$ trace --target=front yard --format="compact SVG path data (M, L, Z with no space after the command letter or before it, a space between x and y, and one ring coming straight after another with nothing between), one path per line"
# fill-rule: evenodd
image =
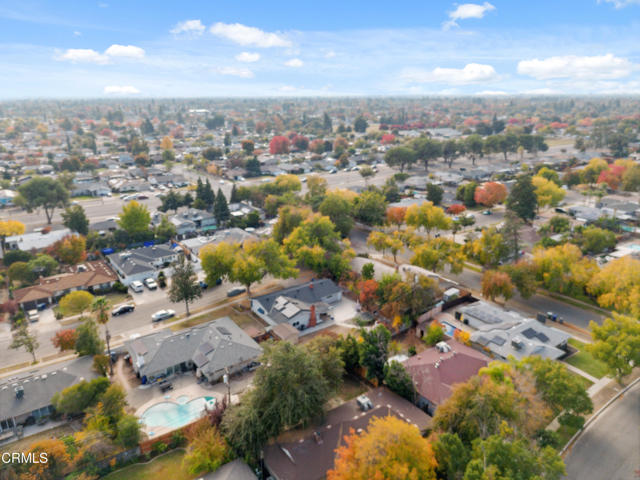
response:
M593 357L590 353L586 351L586 344L575 339L572 338L568 340L570 346L578 351L565 360L567 363L599 379L603 377L607 374L607 368L605 364Z
M253 327L259 330L264 330L265 326L263 322L254 315L246 308L242 310L232 305L201 315L194 315L170 327L172 331L178 331L217 319L226 316L230 317L240 328L245 329L248 327Z
M156 480L161 479L176 480L180 479L189 480L198 476L190 474L183 468L182 463L185 454L184 450L175 450L156 458L148 463L142 464L139 463L128 466L114 472L104 477L105 480Z

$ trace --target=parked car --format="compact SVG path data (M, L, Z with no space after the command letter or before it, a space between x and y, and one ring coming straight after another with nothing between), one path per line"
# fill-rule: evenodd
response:
M29 322L34 323L38 321L39 319L39 314L37 309L34 309L27 311L27 317L29 321Z
M245 292L246 292L246 288L244 287L236 287L227 291L227 297L232 297L240 295Z
M112 310L112 316L118 316L124 314L129 313L134 311L135 307L133 304L125 304L117 307Z
M485 210L481 213L484 215L492 215L492 211L490 210Z
M173 390L173 386L172 383L166 380L163 380L158 383L158 384L162 393L164 393L168 391Z
M133 281L129 286L134 292L139 293L144 291L144 285L139 281Z
M140 200L144 200L149 198L148 195L143 194L139 194L138 196L137 194L137 199Z
M204 290L208 288L208 284L207 283L203 281L199 281L199 285L202 290Z
M159 287L158 286L156 282L153 278L146 278L144 281L144 283L150 291L151 290L155 290Z
M175 316L175 311L170 309L166 309L168 310L160 310L155 313L151 316L152 320L152 322L158 322Z

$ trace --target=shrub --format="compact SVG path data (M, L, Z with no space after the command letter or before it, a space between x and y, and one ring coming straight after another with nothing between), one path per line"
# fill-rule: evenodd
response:
M119 281L116 281L112 287L112 291L118 293L127 293L128 291L128 287L124 285Z
M154 455L158 455L168 450L168 446L166 443L162 442L155 442L152 446L152 452Z
M443 340L444 336L444 331L441 325L434 322L429 328L427 334L424 339L425 343L430 346L432 346L439 342Z
M27 262L35 257L30 253L25 251L17 250L8 250L4 255L3 261L4 265L8 267L16 262Z

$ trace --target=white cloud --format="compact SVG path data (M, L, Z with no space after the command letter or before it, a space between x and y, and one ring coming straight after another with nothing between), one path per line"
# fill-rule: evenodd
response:
M443 28L448 29L458 25L457 21L459 20L473 18L479 19L483 18L486 13L490 11L495 10L495 6L485 1L483 4L474 4L470 3L458 5L456 9L449 13L449 20L443 23Z
M476 95L481 96L504 96L508 95L508 93L504 91L494 90L485 90L483 91L477 92Z
M185 33L195 35L200 35L204 32L206 28L198 18L193 20L188 20L180 22L172 29L171 28L170 33L174 34L178 34Z
M612 3L616 9L620 9L631 5L640 5L640 0L598 0L598 3Z
M254 78L254 73L250 69L242 67L221 67L216 70L216 72L222 75L226 75L235 76L243 78Z
M294 92L298 89L294 86L288 85L283 85L285 86L281 86L279 89L280 92L286 92L286 93L290 92Z
M334 58L336 56L336 52L332 50L326 52L324 56L324 57L328 59L330 58Z
M292 43L282 36L276 33L266 32L255 27L252 27L237 23L233 24L227 24L218 22L210 27L210 32L214 35L230 40L235 43L242 45L251 45L262 48L277 47L291 47Z
M297 58L293 58L285 62L285 65L289 67L298 68L303 66L304 64L305 63L301 60Z
M416 83L434 83L469 84L485 82L496 80L498 76L493 66L474 63L470 63L461 69L437 67L431 71L427 71L415 69L407 69L401 75L404 80Z
M544 87L542 88L538 88L524 91L523 94L528 95L557 95L561 93L560 91L552 89L553 88Z
M92 49L67 49L66 51L57 57L58 60L69 61L73 63L88 63L105 64L109 62L109 58L106 56Z
M130 45L123 45L113 44L105 51L105 55L111 57L134 58L143 58L146 52L141 48L136 46Z
M74 31L73 34L76 37L82 36L82 33L79 31Z
M256 62L260 59L260 55L259 53L249 52L241 52L241 53L235 56L236 60L241 62L250 63Z
M635 67L627 58L615 57L612 53L599 56L579 56L571 55L550 57L542 60L538 59L525 60L518 62L517 72L522 75L527 75L540 80L556 78L570 78L613 79L628 76Z
M130 85L111 85L104 87L104 94L113 95L129 95L141 93L138 89Z

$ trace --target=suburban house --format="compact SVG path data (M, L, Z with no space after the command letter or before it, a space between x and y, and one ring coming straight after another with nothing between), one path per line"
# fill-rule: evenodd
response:
M198 477L198 480L258 480L258 478L250 467L240 459L236 459L223 465L213 472L203 475Z
M90 231L97 231L100 235L104 235L108 232L112 232L118 229L118 222L114 219L107 219L99 222L91 223L88 227Z
M236 243L243 244L247 241L257 240L256 235L239 228L231 228L217 231L213 236L209 237L201 236L181 241L181 245L189 250L193 255L197 257L202 247L206 245L216 245L223 241L231 244Z
M228 207L230 212L230 215L235 218L242 218L253 212L256 212L262 220L264 217L264 213L262 210L247 203L241 202L236 203L229 203Z
M111 195L111 188L104 183L99 182L95 182L87 183L83 182L74 185L71 194L72 197L83 196L102 197Z
M50 305L55 303L62 297L71 291L82 290L93 292L102 292L110 289L117 280L117 276L109 266L103 261L87 261L82 264L71 267L69 272L39 279L38 284L28 287L18 289L13 292L14 299L25 310L35 308L40 304Z
M301 330L315 326L330 316L334 304L340 302L342 298L342 289L330 279L320 279L311 281L305 284L292 287L268 294L251 298L251 310L267 322L271 327L283 323L287 323Z
M365 395L368 402L362 397L357 398L365 401L360 404L370 403L364 412L357 399L351 400L328 412L325 423L313 431L305 430L299 432L303 435L293 438L297 432L287 432L287 442L274 442L264 447L264 463L270 474L276 480L317 480L324 479L328 470L334 467L335 450L344 443L344 436L349 434L351 429L357 432L366 429L372 419L389 416L394 416L416 426L423 434L431 425L431 418L413 404L384 387L379 387L369 391Z
M232 374L239 372L261 356L262 348L227 316L222 318L175 333L170 331L162 331L133 339L124 343L131 359L131 365L143 384L152 383L175 373L195 371L198 377L204 376L210 383L219 380L225 373Z
M450 340L446 342L440 342L435 346L409 358L402 363L410 376L415 386L417 395L416 404L433 416L437 407L450 397L453 384L465 382L482 368L486 366L491 359L478 351L454 340Z
M2 189L1 191L0 189L0 206L9 206L13 205L13 202L18 193L14 191L6 189Z
M504 359L511 355L518 359L533 355L538 355L546 358L557 359L566 355L567 342L570 336L564 332L546 325L535 319L526 318L515 312L507 311L485 302L480 301L459 308L455 313L455 318L475 329L471 336L472 343L495 356Z
M176 228L177 235L181 236L197 232L205 232L217 229L217 223L213 214L204 210L192 208L186 208L173 215L169 215L168 219ZM161 212L155 212L152 216L151 223L156 226L162 221L162 217L167 215Z
M142 281L147 278L156 278L160 270L165 267L176 261L178 257L178 252L173 249L168 245L156 245L152 246L142 247L108 255L107 259L120 278L121 283L128 286L133 281Z
M70 361L36 369L23 374L0 381L0 433L13 433L19 426L32 424L49 415L54 411L51 401L54 394L83 380L88 381L98 376L92 368L93 360L91 356L84 356Z
M72 232L67 227L59 230L53 230L47 233L41 232L33 232L20 235L15 235L6 237L5 242L5 251L7 250L38 251L51 246L58 241L71 234Z

